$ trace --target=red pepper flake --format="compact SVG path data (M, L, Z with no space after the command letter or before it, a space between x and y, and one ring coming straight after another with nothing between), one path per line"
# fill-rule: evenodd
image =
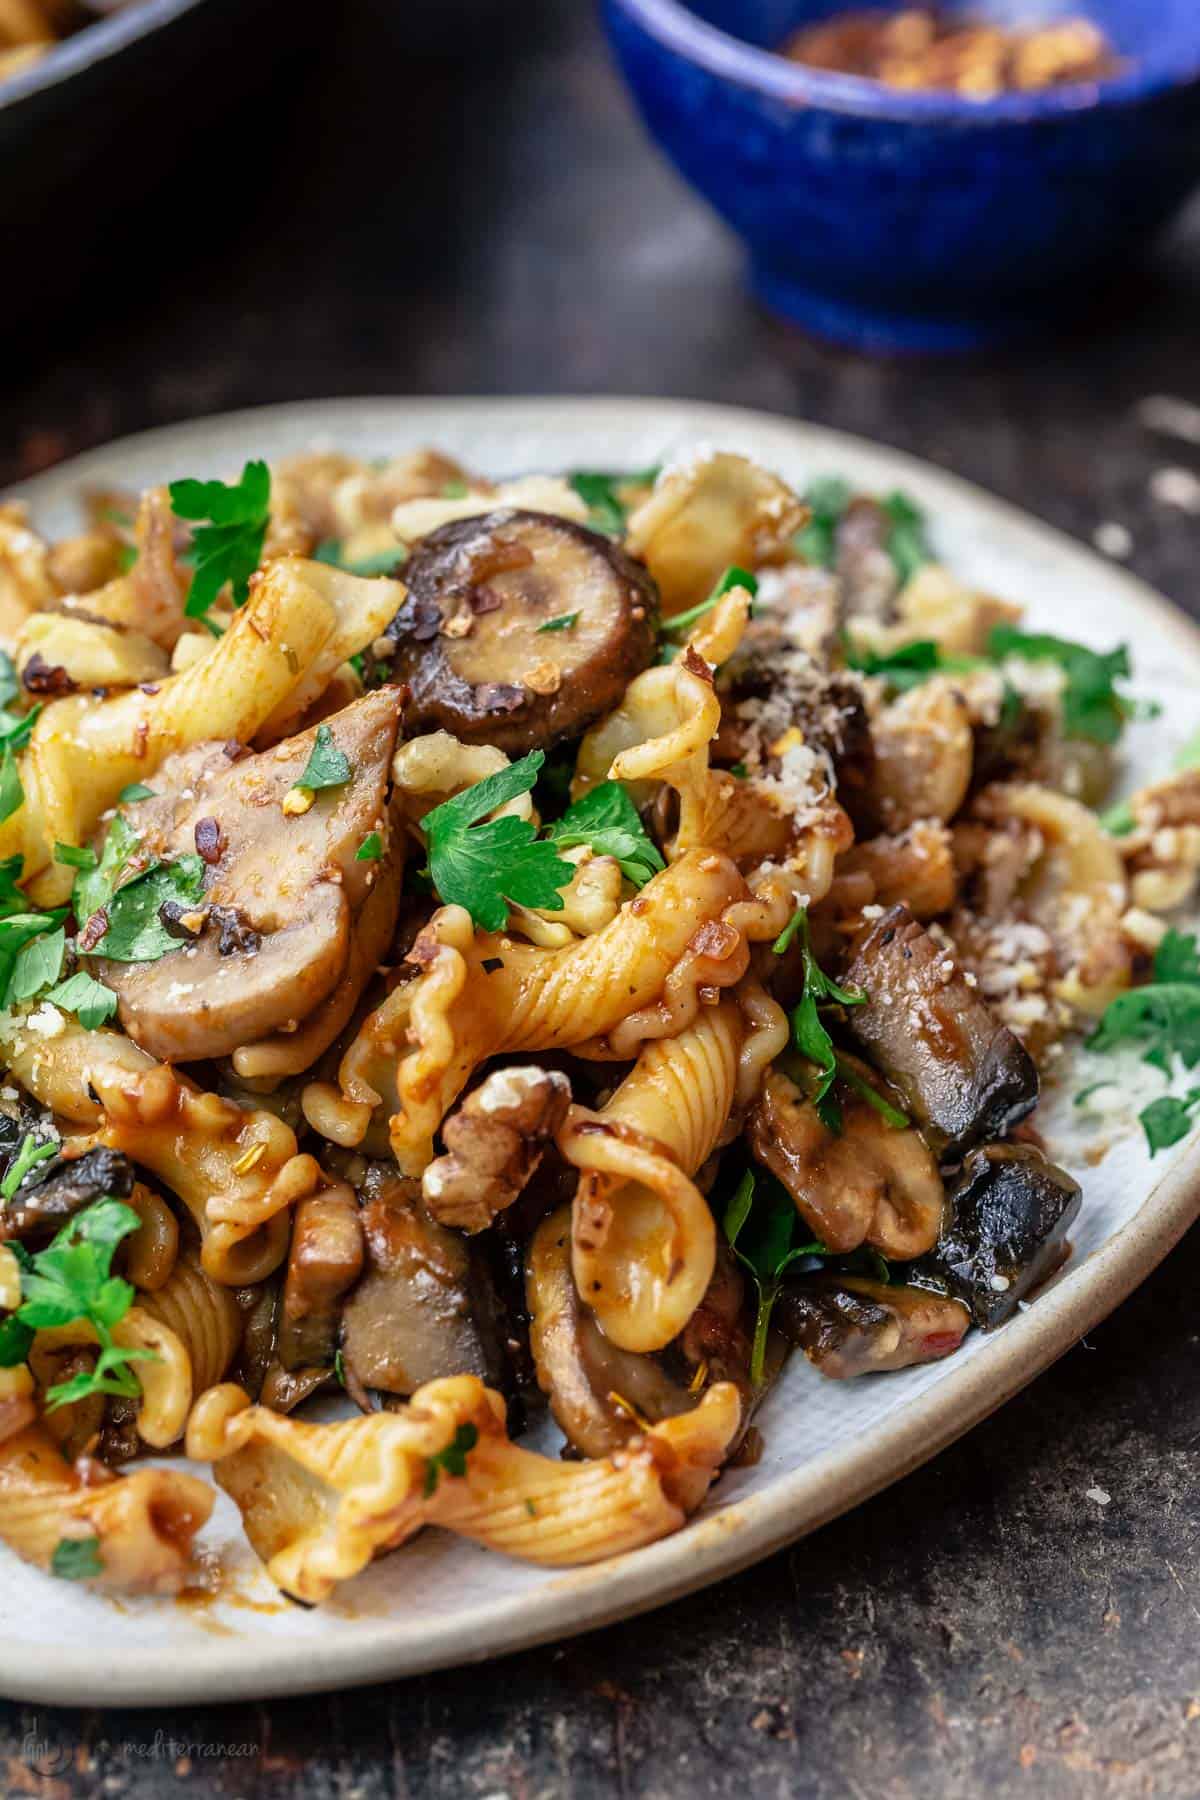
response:
M218 863L225 848L225 842L221 828L217 819L213 817L204 817L197 821L194 828L194 838L196 851L206 863L212 865Z

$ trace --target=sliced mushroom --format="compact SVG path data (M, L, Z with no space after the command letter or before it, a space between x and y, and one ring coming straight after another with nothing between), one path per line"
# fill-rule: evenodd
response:
M836 572L841 583L844 618L856 627L864 620L884 622L891 618L900 583L897 569L887 549L893 528L891 517L873 497L863 494L853 498L838 523L836 531Z
M630 680L654 659L656 595L647 574L609 540L573 522L543 514L506 509L449 524L418 541L404 569L408 596L386 634L397 642L391 670L412 688L406 718L409 731L446 730L464 742L491 744L516 755L579 733L618 702Z
M552 1414L573 1447L587 1457L605 1457L651 1424L693 1409L708 1379L728 1379L729 1355L721 1356L719 1344L730 1345L741 1305L741 1286L736 1265L718 1266L724 1290L698 1320L694 1314L695 1331L688 1348L706 1358L710 1347L717 1373L707 1370L697 1384L684 1356L649 1355L621 1350L608 1340L588 1309L580 1303L571 1270L570 1207L563 1207L544 1220L531 1241L527 1262L526 1288L531 1322L531 1342L539 1383L549 1397ZM729 1288L729 1268L736 1291L732 1325L723 1301ZM743 1340L740 1379L748 1394L748 1349Z
M102 1197L128 1198L134 1189L134 1167L123 1154L103 1147L90 1150L75 1158L59 1155L35 1166L0 1211L0 1231L4 1237L32 1243L50 1237L86 1207Z
M779 1329L827 1377L838 1379L902 1368L943 1358L958 1349L970 1323L970 1314L960 1301L926 1290L831 1274L786 1281L777 1303L775 1317Z
M430 1214L440 1224L472 1234L488 1228L495 1216L513 1203L537 1168L546 1147L562 1124L571 1100L571 1083L564 1073L530 1065L494 1069L445 1122L441 1131L448 1151L425 1168L422 1180L423 1197Z
M783 1184L810 1230L828 1250L844 1253L867 1241L890 1257L912 1258L934 1245L942 1223L944 1192L936 1162L917 1131L892 1128L866 1101L849 1095L843 1104L842 1131L834 1135L821 1121L814 1106L785 1074L773 1069L748 1120L747 1133L753 1154Z
M906 1109L948 1153L960 1154L983 1138L1000 1136L1035 1108L1039 1089L1037 1068L1013 1032L999 1024L976 990L969 985L950 952L941 948L904 906L896 906L866 928L855 941L843 984L867 995L864 1003L847 1009L846 1025L875 1065L901 1091Z
M505 1370L486 1269L463 1239L434 1222L426 1212L414 1182L404 1180L378 1165L363 1190L368 1197L360 1215L366 1251L365 1273L344 1307L342 1348L348 1378L362 1387L404 1396L431 1379L458 1374L476 1374L493 1385L503 1384Z
M315 729L205 776L177 794L134 803L126 812L145 852L162 858L198 850L205 859L204 928L197 941L152 963L98 962L97 972L118 995L121 1024L137 1043L165 1061L219 1057L281 1030L295 1030L343 981L352 953L351 934L377 877L377 864L355 860L366 835L385 825L385 798L398 721L398 697L393 689L369 693L327 723L332 745L350 763L350 781L312 794L311 804L284 811L284 800L298 785L314 748Z
M967 1304L976 1323L986 1330L1004 1323L1030 1291L1047 1278L1069 1253L1066 1235L1081 1209L1080 1184L1031 1145L995 1144L976 1150L966 1161L961 1177L949 1197L947 1226L935 1250L923 1260L922 1269Z
M341 1298L360 1277L364 1258L363 1230L354 1190L340 1181L302 1202L296 1209L279 1321L277 1350L280 1363L288 1371L331 1366L336 1352Z

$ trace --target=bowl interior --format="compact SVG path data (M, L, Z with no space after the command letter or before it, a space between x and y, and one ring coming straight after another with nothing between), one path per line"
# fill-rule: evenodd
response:
M942 0L942 10L952 14L1021 26L1054 22L1068 17L1085 17L1102 29L1118 54L1150 69L1165 70L1200 55L1200 7L1195 0ZM775 49L799 26L820 21L845 11L871 5L875 10L902 11L904 0L690 0L685 9L704 22L760 49Z

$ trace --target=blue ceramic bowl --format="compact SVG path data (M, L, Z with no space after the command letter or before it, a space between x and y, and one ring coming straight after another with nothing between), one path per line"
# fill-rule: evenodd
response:
M1111 81L972 102L947 93L902 93L862 79L801 68L771 51L798 25L830 16L858 0L601 0L613 48L651 133L680 170L748 244L754 290L770 308L821 334L871 350L952 351L1014 341L1080 312L1102 280L1125 267L1132 250L1168 218L1200 176L1200 0L996 0L953 8L1003 20L1086 14L1105 31L1124 64Z

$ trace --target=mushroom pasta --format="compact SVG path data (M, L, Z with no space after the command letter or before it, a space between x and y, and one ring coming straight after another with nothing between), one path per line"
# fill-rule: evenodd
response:
M757 1455L756 1413L794 1351L833 1380L949 1357L971 1329L1001 1326L1067 1256L1081 1189L1044 1155L1035 1125L1040 1067L1069 1033L1142 1044L1165 1071L1200 1060L1197 944L1168 921L1200 876L1200 789L1193 761L1102 815L1129 699L1127 657L1022 629L1015 606L966 587L933 557L923 516L906 496L855 494L831 478L801 494L741 455L706 451L659 471L538 474L496 484L431 450L368 464L331 452L90 500L86 530L46 543L17 504L0 506L0 1381L0 1539L54 1576L118 1589L177 1590L214 1497L208 1481L144 1454L186 1450L236 1502L250 1541L283 1592L311 1603L428 1524L548 1567L596 1561L682 1526L725 1466ZM1159 1099L1142 1116L1152 1151L1188 1132L1200 1091Z

